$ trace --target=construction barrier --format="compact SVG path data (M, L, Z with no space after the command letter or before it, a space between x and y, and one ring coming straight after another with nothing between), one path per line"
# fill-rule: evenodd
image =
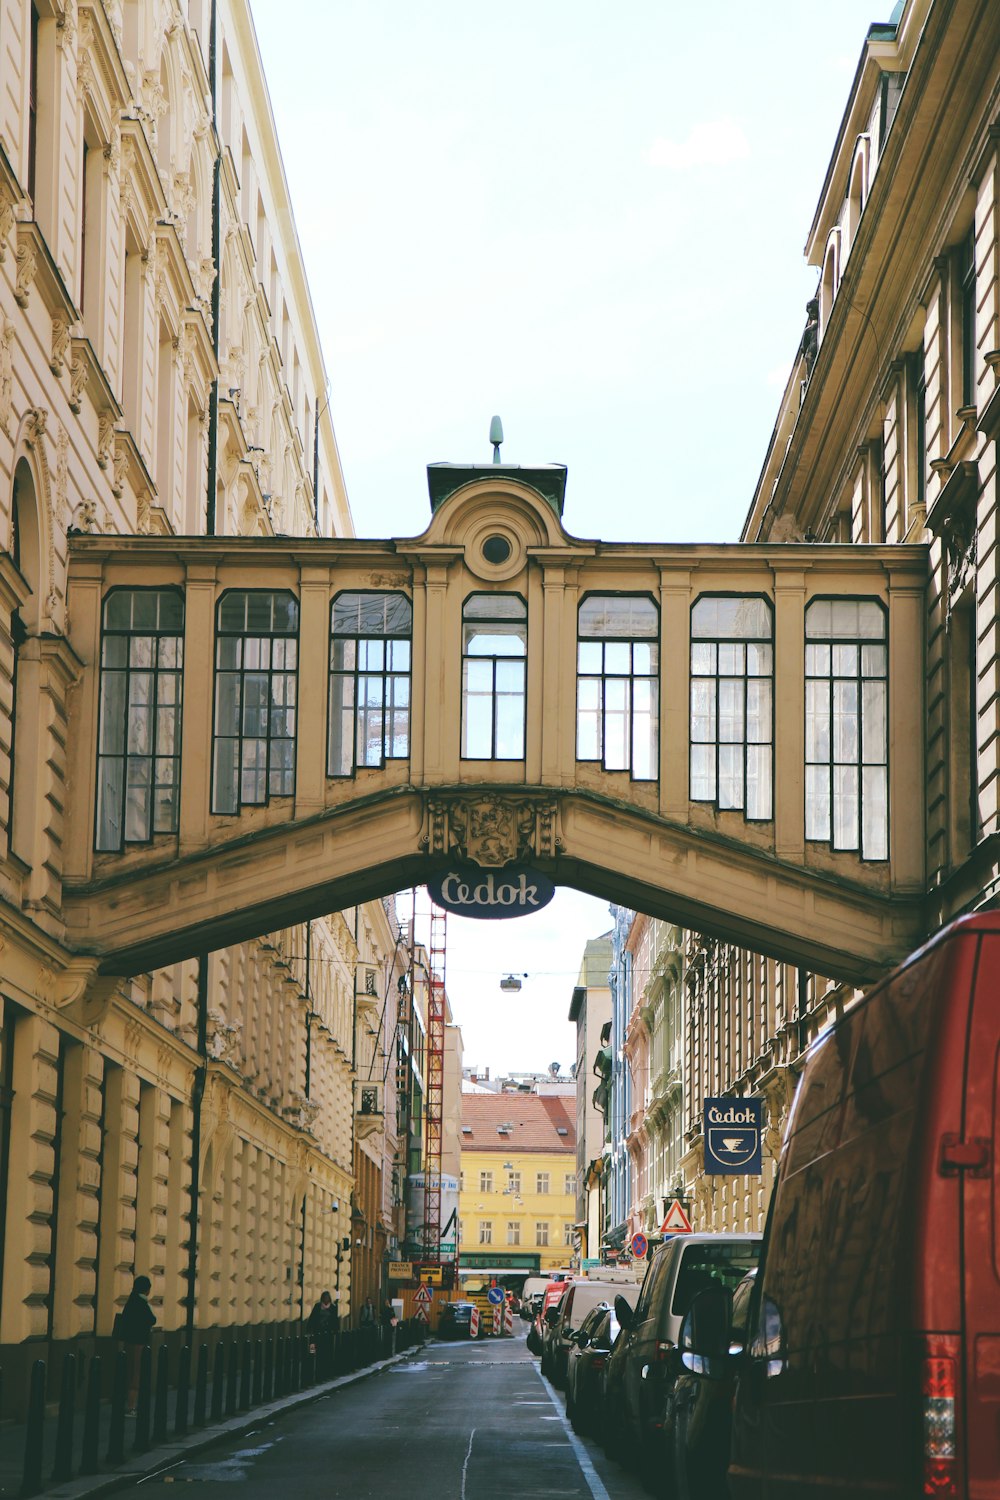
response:
M479 1310L473 1305L470 1316L470 1339L477 1339L479 1332Z
M493 1332L494 1336L499 1336L502 1332L502 1310L500 1305L493 1306Z
M503 1311L503 1331L505 1335L513 1335L514 1325L514 1316L511 1304L509 1302L505 1304Z

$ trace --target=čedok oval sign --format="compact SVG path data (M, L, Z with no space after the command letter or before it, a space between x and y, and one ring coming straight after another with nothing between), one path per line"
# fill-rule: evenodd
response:
M540 910L550 902L555 892L555 886L547 877L527 867L513 866L488 871L472 866L454 866L428 881L428 890L433 900L446 910L465 916L482 919L495 919L516 917Z

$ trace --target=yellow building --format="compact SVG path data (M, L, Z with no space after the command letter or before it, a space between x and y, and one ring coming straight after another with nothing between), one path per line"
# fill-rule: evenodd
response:
M542 1273L569 1264L577 1247L575 1090L571 1087L563 1093L544 1094L512 1090L462 1093L460 1220L460 1276L467 1280L491 1273L516 1282L519 1276Z

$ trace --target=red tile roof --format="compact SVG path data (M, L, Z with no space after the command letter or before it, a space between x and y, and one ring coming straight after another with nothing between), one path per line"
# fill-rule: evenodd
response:
M565 1153L576 1155L575 1098L515 1093L496 1094L462 1094L462 1118L461 1143L463 1148L476 1151ZM510 1125L509 1133L500 1134L498 1126Z

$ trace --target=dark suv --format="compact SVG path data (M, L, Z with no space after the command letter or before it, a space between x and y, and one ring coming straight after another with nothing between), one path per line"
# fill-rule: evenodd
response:
M624 1298L617 1298L614 1305L622 1330L610 1357L606 1372L605 1447L610 1457L636 1460L652 1478L664 1473L663 1423L672 1388L681 1367L678 1346L681 1325L694 1297L704 1288L718 1282L731 1292L757 1263L761 1239L760 1234L696 1234L674 1236L657 1250L649 1266L634 1310Z

